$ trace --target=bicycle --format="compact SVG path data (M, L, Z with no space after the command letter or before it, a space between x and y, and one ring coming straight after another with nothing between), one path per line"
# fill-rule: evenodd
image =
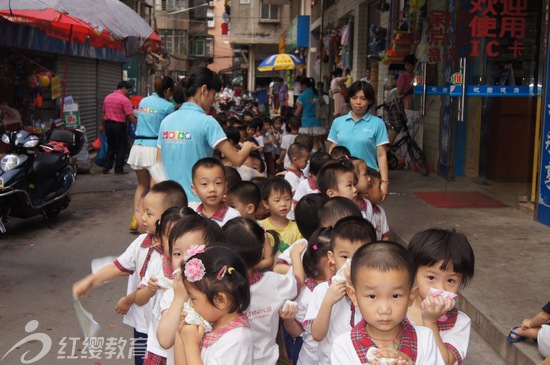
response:
M384 120L389 131L394 131L397 136L400 132L404 132L403 136L396 141L392 141L388 147L387 154L388 168L394 170L398 167L399 161L395 153L401 150L401 147L406 144L407 148L407 152L418 171L425 176L429 176L429 168L426 156L422 149L418 145L411 135L407 123L408 119L403 106L401 102L402 96L400 97L393 97L387 100L382 104L377 106L377 109L383 108L384 112Z

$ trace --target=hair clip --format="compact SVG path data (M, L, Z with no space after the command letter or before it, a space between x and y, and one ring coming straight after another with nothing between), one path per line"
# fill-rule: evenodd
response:
M318 248L317 245L313 245L312 248L315 252Z
M184 258L185 261L189 259L191 257L196 255L197 254L204 253L205 249L205 245L192 245L187 249L186 254Z
M185 264L184 274L186 278L189 282L194 282L198 281L202 279L206 273L205 268L201 260L197 258L193 258Z
M227 271L227 273L231 275L235 269L236 268L230 267L229 267Z
M228 269L227 270L227 265L224 265L219 271L216 277L217 280L222 280L226 273Z

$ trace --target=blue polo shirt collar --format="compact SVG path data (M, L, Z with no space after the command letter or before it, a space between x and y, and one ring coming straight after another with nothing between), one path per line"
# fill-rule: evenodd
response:
M351 121L359 123L360 122L369 122L372 116L371 114L367 112L363 117L356 121L353 117L352 114L351 110L347 115L346 117L346 121Z
M204 113L204 111L198 104L191 102L184 102L186 103L182 104L181 109L189 109L202 112Z

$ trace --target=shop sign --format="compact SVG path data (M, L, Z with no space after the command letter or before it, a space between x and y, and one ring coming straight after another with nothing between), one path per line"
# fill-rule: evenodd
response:
M73 103L71 104L67 104L64 106L63 115L63 119L65 122L65 127L79 128L80 126L80 115L77 103Z
M458 73L455 73L451 76L451 80L450 80L453 85L462 85L463 83L463 76L462 74L457 72Z
M310 23L309 16L300 15L294 18L287 28L285 34L286 32L286 36L285 53L293 52L293 51L300 47L309 47Z
M445 10L430 10L428 17L429 24L428 61L429 64L436 64L442 61L441 50L449 45L449 34L447 30L449 28L451 16L449 12Z
M542 88L533 86L482 86L470 85L466 87L466 96L475 97L533 97L540 96L542 92ZM449 86L426 86L426 95L439 95L456 97L460 97L462 94L462 85L453 85ZM419 85L414 87L414 94L424 94L424 87Z
M471 32L471 51L470 56L479 56L483 53L490 57L498 57L501 53L502 48L504 42L508 45L505 49L509 50L514 59L520 57L525 49L524 39L526 34L527 14L528 0L502 0L498 1L476 0L470 0L471 8L469 12L474 15L469 24ZM494 8L496 4L499 4L498 10Z
M544 113L542 125L542 135L540 147L540 169L538 175L538 189L537 220L540 222L550 226L550 93L548 89L545 90L544 107ZM546 57L546 69L549 70L550 64L550 50L548 50ZM546 86L550 81L550 75L547 71L544 82Z
M53 76L51 79L51 96L52 100L53 100L61 96L61 83L60 76Z

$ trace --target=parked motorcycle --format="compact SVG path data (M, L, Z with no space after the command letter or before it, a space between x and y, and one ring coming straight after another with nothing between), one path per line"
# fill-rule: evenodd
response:
M39 135L23 129L15 131L7 131L3 122L0 128L3 132L1 139L9 148L0 161L0 234L5 233L9 222L12 218L28 218L41 214L46 221L55 217L70 204L69 191L76 177L76 168L71 162L71 158L79 152L84 140L84 135L79 129L63 128L64 120L56 120L47 131Z

